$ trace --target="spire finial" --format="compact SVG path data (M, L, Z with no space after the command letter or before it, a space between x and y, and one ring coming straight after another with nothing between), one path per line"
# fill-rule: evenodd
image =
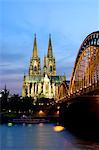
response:
M49 38L51 38L51 33L49 33Z
M36 33L34 33L34 38L36 38Z
M38 57L38 52L37 47L36 36L36 32L34 35L34 40L33 53L33 57Z
M47 56L49 57L53 57L52 47L51 38L51 34L49 34L49 39L48 48L48 52Z
M5 85L5 91L6 89L6 83Z

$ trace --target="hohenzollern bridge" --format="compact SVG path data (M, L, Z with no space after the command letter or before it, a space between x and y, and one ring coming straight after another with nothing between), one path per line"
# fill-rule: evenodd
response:
M87 36L81 45L78 52L74 66L71 78L69 87L68 92L64 92L66 93L60 98L58 102L69 101L73 99L78 97L89 96L95 96L99 95L99 31L91 33Z
M88 131L90 131L94 133L99 133L99 31L91 33L87 36L81 45L78 52L74 66L70 82L69 87L65 86L67 85L63 83L60 89L60 94L62 90L63 92L60 97L56 104L59 109L59 113L61 120L62 121L63 121L65 125L71 128L71 129L75 127L77 130L77 131L81 128L82 133L84 133Z

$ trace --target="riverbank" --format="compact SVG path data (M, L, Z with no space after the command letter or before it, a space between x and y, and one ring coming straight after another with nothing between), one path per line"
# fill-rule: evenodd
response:
M60 120L59 116L55 115L43 116L45 115L37 115L31 114L33 115L27 114L29 115L24 114L10 113L1 113L0 118L0 124L4 124L5 122L5 124L11 122L9 123L19 124L24 123L29 124L44 123L56 123L60 121Z

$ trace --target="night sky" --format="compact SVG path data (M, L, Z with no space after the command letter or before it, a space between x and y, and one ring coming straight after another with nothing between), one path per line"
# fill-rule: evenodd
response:
M43 68L43 60L44 54L47 54L48 43L49 33L51 33L53 49L53 52L56 59L57 74L62 75L66 74L67 79L70 79L77 53L81 44L88 34L92 33L91 32L99 30L99 0L0 0L0 89L4 88L5 83L7 87L13 93L17 93L21 94L23 77L24 73L28 75L29 62L32 55L33 42L34 38L34 33L36 33L38 48L39 56L41 59L41 64Z

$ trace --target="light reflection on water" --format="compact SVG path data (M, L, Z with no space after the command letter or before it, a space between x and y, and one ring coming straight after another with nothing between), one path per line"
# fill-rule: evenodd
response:
M58 132L54 131L54 127L55 128L53 124L29 124L27 125L13 125L15 126L0 125L0 129L1 133L0 132L1 142L1 150L99 150L99 145L95 143L82 141L83 140L78 139L74 136L68 131L66 130L61 131L63 132Z
M57 125L53 127L54 131L56 132L60 132L64 130L65 128L63 126Z

